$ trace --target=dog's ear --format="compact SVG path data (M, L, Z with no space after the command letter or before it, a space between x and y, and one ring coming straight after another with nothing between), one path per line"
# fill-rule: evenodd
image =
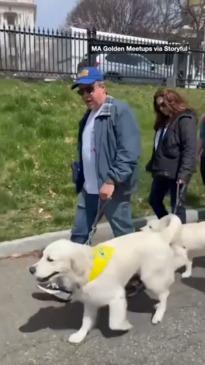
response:
M71 259L71 269L77 277L81 279L83 282L86 281L90 271L90 264L88 259L86 255L81 252L77 252Z
M71 268L74 273L79 276L83 275L84 273L84 266L83 268L84 264L83 266L82 261L80 258L81 257L75 257L71 259Z

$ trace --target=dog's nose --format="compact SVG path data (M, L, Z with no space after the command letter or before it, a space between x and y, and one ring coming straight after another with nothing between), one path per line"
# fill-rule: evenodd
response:
M30 273L33 274L36 272L36 268L33 266L32 265L29 269Z

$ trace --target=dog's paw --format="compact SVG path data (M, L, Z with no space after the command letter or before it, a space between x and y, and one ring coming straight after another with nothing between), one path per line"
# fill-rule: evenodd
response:
M133 327L133 326L129 321L125 321L122 325L123 326L120 326L122 330L127 331L132 329Z
M78 332L75 332L77 333L72 333L74 334L70 335L68 340L69 342L74 344L78 344L83 341L83 340L85 337L85 335Z
M116 324L113 324L110 326L111 330L122 331L127 331L131 329L132 329L133 325L128 321L125 321L122 323L114 325Z
M183 278L187 278L191 277L191 273L192 274L190 271L186 271L182 273L181 277Z
M159 312L156 312L152 318L152 324L157 324L161 322L163 318L163 314Z

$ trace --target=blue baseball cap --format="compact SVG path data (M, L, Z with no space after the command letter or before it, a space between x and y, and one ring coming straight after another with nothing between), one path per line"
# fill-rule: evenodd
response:
M99 70L98 70L94 67L85 67L78 73L77 78L75 82L71 87L72 90L80 85L87 85L95 83L97 81L103 81L103 76Z

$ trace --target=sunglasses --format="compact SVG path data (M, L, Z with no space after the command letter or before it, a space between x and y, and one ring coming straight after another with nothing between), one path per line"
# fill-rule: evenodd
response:
M157 107L158 109L166 107L165 103L163 102L159 103L158 102Z
M85 93L90 94L94 91L94 87L95 86L91 85L80 89L77 91L80 96L83 96L84 94Z

